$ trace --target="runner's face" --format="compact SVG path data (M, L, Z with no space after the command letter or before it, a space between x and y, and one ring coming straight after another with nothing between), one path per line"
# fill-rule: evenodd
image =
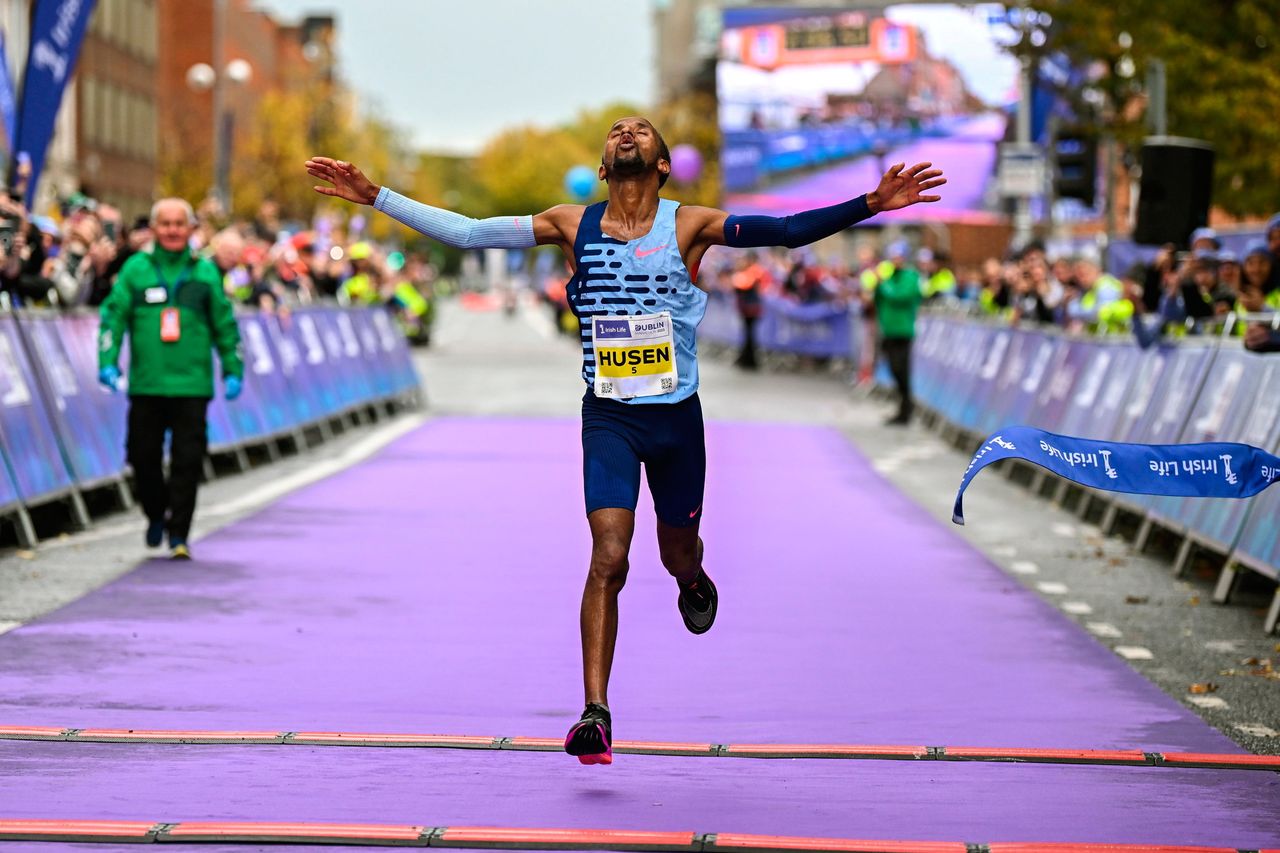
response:
M622 118L614 123L606 139L603 160L604 177L613 175L628 176L641 174L649 169L656 167L659 161L657 133L647 120L638 117Z
M165 204L160 207L152 223L152 229L157 243L167 251L176 252L186 248L191 234L192 227L189 222L185 211L180 205L172 204Z

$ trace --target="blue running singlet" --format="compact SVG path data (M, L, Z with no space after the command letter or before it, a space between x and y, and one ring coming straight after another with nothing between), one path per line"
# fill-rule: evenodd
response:
M661 198L650 233L628 242L606 236L600 228L607 201L586 207L580 223L574 247L576 271L566 288L570 308L579 319L583 356L582 376L590 389L595 382L596 358L592 337L593 316L627 316L669 312L672 318L678 383L670 393L624 399L625 404L675 404L696 393L699 381L697 361L696 330L706 311L707 294L694 284L680 254L676 232L676 213L679 202Z

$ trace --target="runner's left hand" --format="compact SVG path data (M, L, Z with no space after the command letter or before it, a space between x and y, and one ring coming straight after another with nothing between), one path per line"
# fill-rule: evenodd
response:
M904 163L894 164L882 177L877 188L868 196L868 205L873 213L903 208L918 202L929 203L940 201L941 196L924 192L947 183L941 170L931 168L932 162L923 162L906 169Z

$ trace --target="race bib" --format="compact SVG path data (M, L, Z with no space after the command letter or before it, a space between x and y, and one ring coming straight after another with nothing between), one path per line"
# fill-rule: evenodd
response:
M170 307L162 310L160 328L160 337L163 342L176 342L180 340L181 331L180 326L180 317L179 310L175 307Z
M676 391L678 380L675 353L673 325L669 311L657 314L613 317L593 316L592 334L596 363L594 390L595 396L619 399L664 395Z

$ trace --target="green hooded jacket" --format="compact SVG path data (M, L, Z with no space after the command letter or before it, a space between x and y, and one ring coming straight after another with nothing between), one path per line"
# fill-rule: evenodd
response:
M904 268L896 270L879 284L875 290L874 301L882 337L886 338L903 339L914 338L916 315L923 298L918 272L913 269Z
M223 289L221 274L211 261L196 257L190 251L169 252L157 246L151 253L135 253L123 265L116 282L100 310L99 367L116 366L126 332L130 338L129 394L136 395L211 397L215 394L211 349L217 348L224 377L243 377L241 340L232 305ZM163 341L161 335L162 313L169 308L177 309L180 329L177 341Z

